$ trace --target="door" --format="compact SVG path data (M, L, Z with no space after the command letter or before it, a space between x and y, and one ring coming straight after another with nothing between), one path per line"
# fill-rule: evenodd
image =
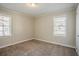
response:
M76 12L76 49L79 56L79 4Z

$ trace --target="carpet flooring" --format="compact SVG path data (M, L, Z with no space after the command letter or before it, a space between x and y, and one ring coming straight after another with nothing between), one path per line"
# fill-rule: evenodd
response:
M77 56L77 54L75 50L75 49L67 47L62 46L49 43L40 41L38 40L32 40L28 41L25 41L25 42L13 45L3 48L0 49L0 56Z

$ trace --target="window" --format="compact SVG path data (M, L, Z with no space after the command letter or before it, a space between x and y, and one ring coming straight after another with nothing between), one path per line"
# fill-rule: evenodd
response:
M57 16L55 17L54 18L54 34L58 36L65 36L66 34L66 16Z
M10 36L11 35L10 26L10 17L6 16L4 16L0 15L0 36Z

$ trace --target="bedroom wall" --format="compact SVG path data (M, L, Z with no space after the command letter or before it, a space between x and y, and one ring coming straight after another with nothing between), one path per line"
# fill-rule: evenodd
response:
M6 37L2 36L4 37L0 37L0 48L14 44L25 41L30 40L32 39L34 30L33 27L34 29L33 24L33 17L26 14L17 12L12 10L9 10L5 8L0 7L0 14L7 15L11 17L11 27L12 25L11 29L12 28L11 32L11 36Z
M69 47L75 48L76 46L75 40L76 42L75 38L76 34L75 33L75 29L76 31L75 26L76 22L75 18L76 14L75 10L62 11L58 12L59 11L56 12L44 14L36 17L33 17L29 15L22 13L20 13L16 11L9 10L5 8L0 7L0 14L8 15L11 16L12 20L11 18L12 23L11 27L12 25L12 32L11 30L12 34L10 37L0 37L0 48L10 45L25 41L29 40L34 39L45 41L47 42L56 44ZM53 16L65 15L63 14L67 15L67 36L65 37L55 36L53 33L53 28L54 30L53 25Z
M35 37L36 39L48 42L60 45L74 48L76 47L75 43L76 45L75 41L76 41L75 37L76 33L75 35L76 30L75 27L76 22L75 18L76 12L75 11L77 10L73 9L71 10L63 11L57 12L59 11L55 12L54 12L46 14L41 15L37 17L36 16L35 25ZM61 15L67 15L67 28L66 33L67 31L67 36L66 37L60 36L55 36L53 33L54 26L53 23L53 16L60 16Z

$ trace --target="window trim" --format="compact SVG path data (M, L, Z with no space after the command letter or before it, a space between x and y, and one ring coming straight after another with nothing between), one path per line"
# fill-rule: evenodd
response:
M9 17L9 23L10 25L9 25L9 35L4 35L4 30L3 30L3 35L1 36L0 37L10 37L12 35L12 30L11 30L11 27L12 25L11 24L12 22L11 22L11 16L8 15L5 15L5 14L0 14L0 16L5 16L5 17ZM3 25L4 26L4 25ZM4 27L3 27L4 28Z
M53 31L54 31L54 35L57 36L64 36L64 38L67 34L67 15L58 15L53 17L53 21L54 25L53 23L54 26ZM66 18L65 21L65 33L63 34L55 34L56 32L55 26L56 22L55 24L55 18L62 18L60 17L65 17Z

